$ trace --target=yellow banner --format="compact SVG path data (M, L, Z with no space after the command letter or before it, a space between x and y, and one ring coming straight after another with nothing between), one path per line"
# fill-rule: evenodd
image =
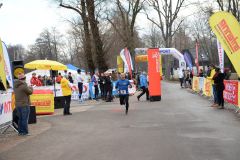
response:
M53 114L54 112L54 98L53 94L32 94L31 96L30 94L31 104L31 105L35 105L36 110L36 114L38 115L43 114Z
M195 91L199 91L199 77L193 77L193 90Z
M124 64L122 59L121 56L117 56L117 62L118 68L118 72L122 73L123 71L123 64Z
M212 87L211 80L207 79L204 79L204 85L203 94L210 97L212 96Z
M235 69L238 74L239 77L240 75L240 62L239 64L240 58L240 46L239 48L240 40L240 26L236 18L231 14L227 12L221 11L219 12L217 12L210 17L209 22L210 26L214 32L219 41L223 47L225 51L232 63Z
M6 77L5 68L4 57L3 53L2 42L0 38L0 68L1 72L0 70L0 76L2 80L4 86L6 90L7 93L7 88Z

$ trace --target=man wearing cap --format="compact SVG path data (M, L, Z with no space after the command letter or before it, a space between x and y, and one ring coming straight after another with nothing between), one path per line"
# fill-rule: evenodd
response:
M15 103L17 112L19 117L18 124L18 134L21 135L32 135L28 130L28 121L30 110L31 101L30 100L30 96L33 92L33 88L29 85L28 87L26 82L26 77L23 73L19 72L18 79L19 80L15 80L15 82L13 88L15 96Z
M61 87L63 95L65 99L65 104L63 114L66 115L72 115L72 113L70 113L70 105L71 101L72 89L72 85L67 79L67 75L63 75L65 76L61 79Z
M95 70L95 73L92 78L92 82L94 83L95 93L95 101L100 101L97 99L99 90L98 91L98 86L99 76L98 78L99 74L98 70Z
M81 70L79 69L76 71L78 72L77 77L78 84L79 94L79 104L85 103L83 102L82 102L81 98L83 87L83 83L84 79L81 75Z
M71 84L72 82L73 84L73 79L71 75L71 72L68 73L68 78Z

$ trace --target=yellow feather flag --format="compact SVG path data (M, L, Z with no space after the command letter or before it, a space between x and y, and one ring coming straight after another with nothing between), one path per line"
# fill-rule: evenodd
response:
M219 11L212 15L209 20L210 27L211 27L217 38L222 45L225 51L232 63L238 75L239 77L240 75L240 62L239 64L240 58L240 46L239 48L240 40L240 26L236 18L231 14L227 12L223 11Z
M6 90L7 93L7 88L6 77L5 68L4 57L3 53L2 42L0 38L0 67L1 73L0 71L0 76L2 80L2 82Z
M124 66L123 61L121 57L122 56L117 56L118 72L122 73L123 71L123 64Z

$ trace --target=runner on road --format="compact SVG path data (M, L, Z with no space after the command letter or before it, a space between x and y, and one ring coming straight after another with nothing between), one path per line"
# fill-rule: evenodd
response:
M126 115L128 114L129 102L128 103L129 97L128 87L129 88L133 87L132 86L129 80L125 79L125 73L121 73L120 78L122 78L118 80L116 84L116 88L118 92L120 101L120 105L125 105L126 103L126 112L125 110Z

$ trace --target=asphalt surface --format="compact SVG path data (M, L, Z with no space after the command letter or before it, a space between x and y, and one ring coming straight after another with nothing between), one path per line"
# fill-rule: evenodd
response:
M149 102L145 100L145 94L138 103L136 95L130 97L130 107L129 114L125 115L123 106L118 103L118 99L110 103L102 103L91 108L83 112L75 113L70 116L56 115L58 116L46 116L45 119L52 123L52 127L46 131L4 152L0 153L0 160L10 160L14 159L23 160L55 160L64 159L73 160L77 159L86 160L240 160L240 117L238 117L228 110L221 110L210 106L212 102L202 98L196 94L192 94L185 90L181 90L179 85L165 82L162 82L162 101L158 102Z

